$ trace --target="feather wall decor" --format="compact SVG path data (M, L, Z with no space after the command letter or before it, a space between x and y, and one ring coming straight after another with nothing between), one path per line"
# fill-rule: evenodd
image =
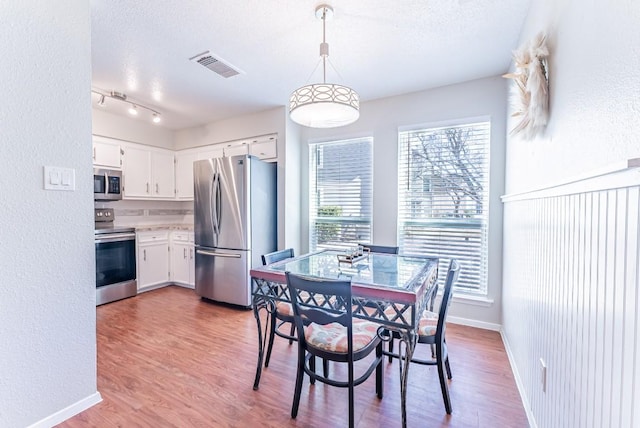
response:
M548 120L549 100L548 69L547 58L549 54L544 33L540 33L530 42L525 44L513 53L514 62L516 71L503 75L503 77L513 79L515 83L516 100L515 111L511 116L520 118L518 124L511 130L510 135L520 134L527 139L531 139L546 126Z

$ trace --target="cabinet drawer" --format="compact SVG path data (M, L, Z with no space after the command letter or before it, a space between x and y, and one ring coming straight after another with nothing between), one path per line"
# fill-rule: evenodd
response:
M169 237L168 231L154 231L150 232L139 232L137 235L137 239L139 244L149 243L164 242L168 241Z
M171 236L172 240L176 242L180 242L189 243L190 241L190 235L188 231L174 231Z

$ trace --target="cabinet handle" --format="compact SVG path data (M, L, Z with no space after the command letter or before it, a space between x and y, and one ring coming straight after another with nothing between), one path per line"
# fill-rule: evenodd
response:
M95 162L96 158L96 149L97 148L93 147L93 159Z
M190 259L193 259L193 249L190 249Z
M186 253L186 248L183 248L183 258L185 259L187 258Z
M156 185L156 193L159 193L159 186L157 182Z
M143 261L146 261L146 249L143 249Z
M146 186L146 193L149 193L149 184L147 181Z

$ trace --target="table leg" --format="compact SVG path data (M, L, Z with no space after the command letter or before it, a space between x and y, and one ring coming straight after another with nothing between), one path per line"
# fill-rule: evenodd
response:
M269 328L270 322L275 322L272 319L275 308L273 301L260 296L254 296L253 303L253 312L257 323L258 337L258 359L255 378L253 387L254 391L258 389L261 376L264 355L265 345L268 335L267 329ZM266 316L264 331L262 329L260 314L261 310L265 310Z
M406 408L406 402L408 379L408 371L415 347L416 336L414 331L402 330L398 330L397 333L399 334L398 355L400 355L399 362L399 366L401 386L401 403L402 427L406 428L407 421ZM403 343L405 348L405 353L402 352L402 347Z

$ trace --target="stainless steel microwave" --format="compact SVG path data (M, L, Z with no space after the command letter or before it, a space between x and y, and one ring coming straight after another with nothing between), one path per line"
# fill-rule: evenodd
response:
M94 201L105 201L122 200L122 172L117 170L101 169L94 168Z

